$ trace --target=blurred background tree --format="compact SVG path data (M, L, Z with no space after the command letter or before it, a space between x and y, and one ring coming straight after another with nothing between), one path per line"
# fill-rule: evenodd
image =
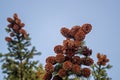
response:
M0 54L2 65L2 69L4 74L6 74L4 78L7 80L36 80L38 79L37 74L38 71L36 70L40 70L42 69L43 71L42 67L37 65L38 63L38 61L34 61L33 58L36 55L37 56L41 54L41 53L36 51L35 47L32 47L32 49L29 48L30 44L31 46L30 40L31 40L29 36L29 35L25 29L23 29L25 25L24 22L23 24L16 13L13 16L13 18L8 17L7 20L10 23L7 26L6 30L9 34L9 36L4 38L7 42L8 48L8 53Z

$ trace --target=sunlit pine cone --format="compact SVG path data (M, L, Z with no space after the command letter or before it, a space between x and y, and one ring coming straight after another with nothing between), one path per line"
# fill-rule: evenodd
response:
M11 37L14 37L15 35L12 31L10 34Z
M81 64L81 60L79 56L73 56L72 58L72 62L73 64L77 64L80 65Z
M13 28L13 23L12 25L11 23L6 26L9 28Z
M76 54L74 49L73 51L72 49L70 50L68 49L65 54L67 56L72 59L72 57Z
M107 59L107 56L99 53L97 55L98 60L97 64L100 65L101 65L105 66L108 61L109 63L109 59Z
M26 30L22 29L21 30L20 28L19 33L23 34L27 34Z
M74 45L77 49L81 46L82 42L80 41L75 40L74 43Z
M46 63L45 68L46 72L51 73L54 71L54 66L50 63Z
M79 48L81 44L80 41L75 41L68 39L67 39L63 41L63 53L69 56L74 56L75 52L78 51L78 47Z
M97 64L100 65L105 66L107 62L102 62L98 61Z
M79 26L73 26L70 31L71 36L74 38L74 36L78 31L81 27Z
M82 55L86 56L90 56L92 54L92 50L88 48L86 47L88 46L84 46L81 53L82 53Z
M9 37L5 37L5 39L7 42L11 42L12 40L13 39Z
M19 32L20 33L22 34L25 39L27 36L28 36L26 31L24 29L20 29Z
M18 19L18 16L16 12L13 16L13 17L15 20Z
M54 65L56 62L55 57L54 56L50 56L46 59L46 63L50 63Z
M24 23L20 23L19 25L21 28L25 26L25 24Z
M63 63L63 67L62 65L63 69L65 69L67 71L71 70L72 68L72 63L70 61L66 61Z
M91 66L94 62L94 60L92 58L88 57L87 58L85 57L83 58L81 58L82 64L87 66Z
M13 30L18 31L19 31L20 27L16 24L14 24L13 29Z
M14 21L12 18L8 17L7 20L9 23L13 23Z
M75 37L75 40L79 41L83 41L85 38L85 34L80 28L79 31L75 34L74 39Z
M63 27L62 29L61 27L61 33L64 37L69 38L71 38L70 31L68 28Z
M58 75L61 77L65 77L67 74L66 70L62 69L61 68L58 72Z
M52 76L52 74L50 73L45 73L44 78L43 76L43 80L51 80Z
M76 41L69 39L67 39L63 41L63 51L64 49L66 53L73 52L71 53L76 53L74 52L78 51L79 46L80 48L81 42L80 41Z
M108 63L105 61L105 62L100 63L104 66Z
M90 76L91 72L92 71L88 68L83 68L82 71L82 76L86 78L88 78Z
M57 76L54 76L52 80L63 80L60 76L56 75Z
M58 45L54 47L54 52L57 53L63 53L63 46L62 45Z
M92 29L92 28L91 24L83 24L81 28L84 32L86 34L88 34Z
M69 39L67 39L63 41L63 45L65 49L73 49L75 45L74 46L74 41Z
M56 62L61 63L65 61L65 57L62 53L58 53L55 58Z
M82 72L81 71L80 65L76 64L74 66L73 64L72 71L72 72L78 75Z
M20 19L16 19L15 22L16 24L20 25L21 24L21 20Z
M101 55L100 53L97 53L97 58L99 59Z

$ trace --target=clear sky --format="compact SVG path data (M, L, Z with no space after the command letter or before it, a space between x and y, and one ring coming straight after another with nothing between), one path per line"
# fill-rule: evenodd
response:
M38 51L42 52L42 55L40 56L35 57L35 60L39 60L44 66L45 64L45 58L49 56L50 55L55 55L53 49L55 45L62 44L62 42L65 38L60 34L60 28L64 26L70 28L75 25L81 25L85 23L89 23L92 24L93 28L91 32L86 37L85 42L86 40L86 45L93 50L93 52L92 56L95 60L96 53L100 52L105 54L110 58L110 62L113 66L113 68L112 69L108 71L109 75L113 80L117 80L119 79L120 69L120 62L119 64L120 56L120 29L120 0L0 0L0 52L8 52L6 43L4 39L4 37L8 35L5 31L5 27L6 27L8 23L6 20L7 17L12 17L13 13L18 13L19 16L26 25L25 28L30 34L32 45L35 46ZM0 71L0 80L3 80L3 76L1 68ZM1 62L0 65L1 67Z

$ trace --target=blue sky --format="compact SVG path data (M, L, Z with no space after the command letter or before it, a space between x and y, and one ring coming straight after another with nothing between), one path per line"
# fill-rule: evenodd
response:
M86 37L85 42L86 40L86 45L93 50L93 52L92 57L96 60L95 56L98 52L106 54L110 59L110 64L112 64L113 68L109 71L108 72L110 76L113 80L117 80L119 79L120 67L119 61L120 51L120 46L119 48L120 42L120 15L120 1L118 0L48 0L50 1L44 0L17 0L1 0L0 3L0 52L7 52L7 46L5 40L4 42L4 37L8 35L4 30L8 23L6 20L7 17L12 17L13 13L18 13L19 16L26 25L25 28L30 34L32 45L35 46L38 51L42 52L42 55L40 56L35 57L35 59L40 61L44 66L45 64L45 58L49 56L50 55L55 55L53 49L55 45L62 44L62 42L65 38L60 34L60 31L61 27L66 27L70 28L75 25L81 25L85 23L89 23L92 24L93 28L91 32ZM3 76L1 68L0 71L0 80L3 80Z

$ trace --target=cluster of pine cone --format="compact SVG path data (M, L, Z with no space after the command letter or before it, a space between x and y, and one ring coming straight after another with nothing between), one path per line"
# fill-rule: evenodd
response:
M109 63L109 60L106 55L98 53L97 56L98 59L97 64L100 65L105 66L108 61Z
M27 34L28 36L27 32L22 28L25 26L24 22L23 24L16 13L13 15L13 18L8 17L7 20L9 23L7 27L9 28L5 29L10 33L10 37L6 37L5 39L7 42L11 42L12 41L12 37L16 36L20 36L24 38L24 39L27 38Z
M89 56L92 54L92 50L88 48L83 44L86 34L87 34L91 31L92 27L91 24L84 24L81 26L74 26L70 29L66 28L65 27L61 28L61 34L67 39L63 40L63 41L62 45L57 45L54 47L54 51L56 54L56 56L50 56L46 58L46 63L45 67L46 73L44 77L44 80L59 80L68 79L70 75L74 75L73 74L79 77L83 77L88 78L90 76L91 72L90 68L87 66L91 66L94 62L94 60Z

